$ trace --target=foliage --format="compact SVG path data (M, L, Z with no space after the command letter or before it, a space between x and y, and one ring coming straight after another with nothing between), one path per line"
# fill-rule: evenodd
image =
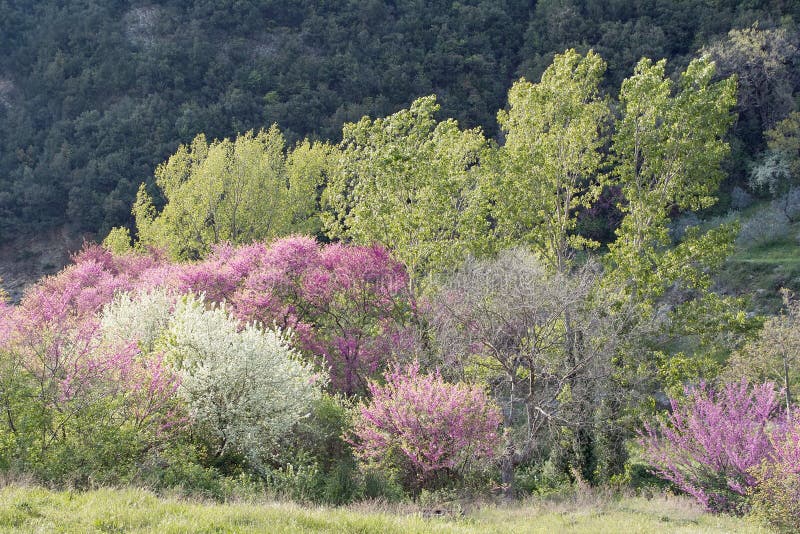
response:
M754 164L750 172L749 179L749 184L752 189L756 191L766 191L771 195L776 196L787 191L792 181L790 169L784 154L774 151L768 151Z
M488 156L489 146L480 129L460 130L454 119L437 123L433 115L439 108L434 95L414 101L410 107L386 118L373 121L366 117L357 123L345 125L339 163L325 193L329 209L325 219L328 236L350 239L359 244L379 243L391 249L396 258L404 264L412 276L418 277L457 266L467 253L479 251L490 230L488 224L480 219L484 204L481 198L482 165Z
M133 294L126 292L116 294L113 301L105 305L100 315L100 322L104 337L112 342L119 342L136 343L142 352L151 353L163 347L163 343L158 345L171 321L176 297L159 288L140 292Z
M783 307L778 315L766 318L758 337L748 342L731 356L722 377L732 381L743 377L753 382L758 382L768 380L782 385L786 411L791 411L794 402L793 393L797 393L800 379L797 374L797 369L800 358L800 304L791 298L791 292L782 289Z
M231 141L227 139L207 143L204 135L198 135L190 146L181 145L176 153L156 169L156 183L167 202L162 211L157 214L143 183L140 188L134 208L140 245L166 248L174 258L195 259L206 255L214 244L225 242L246 243L288 234L299 229L308 230L317 227L311 220L316 218L316 189L321 185L323 164L317 158L324 160L330 149L325 145L305 143L289 156L291 165L284 154L284 138L274 125L269 131L249 132Z
M715 61L723 76L737 75L741 89L738 96L738 107L747 120L750 114L758 119L762 131L770 129L794 108L793 92L800 87L800 83L795 70L798 51L798 34L786 28L760 28L757 22L750 27L730 30L726 38L717 40L703 50Z
M635 292L658 291L675 280L677 272L663 272L664 262L659 261L659 252L668 241L667 222L672 209L700 209L712 205L716 200L713 196L723 176L719 166L729 147L722 138L733 120L731 109L735 102L736 84L733 77L714 83L715 65L706 59L693 60L681 75L680 90L673 94L673 84L665 75L666 61L654 62L643 58L637 66L633 76L624 81L620 93L622 118L618 123L613 141L614 174L627 203L622 209L626 214L618 231L618 239L610 248L610 259L621 276L636 280ZM698 236L693 241L698 250L708 248Z
M683 66L698 47L733 28L746 28L759 19L765 29L800 15L797 3L754 0L619 3L593 0L472 0L465 2L399 0L391 4L299 1L286 8L272 1L217 4L206 0L142 5L119 2L62 3L50 0L38 3L35 10L11 1L0 5L0 32L4 53L0 63L0 175L0 240L66 224L75 231L105 234L112 226L130 225L130 206L142 181L152 184L153 168L202 131L211 139L221 139L277 122L291 143L304 137L338 140L343 122L392 114L418 95L438 94L445 116L454 117L468 129L482 124L489 137L496 134L495 114L514 78L538 79L556 54L573 47L584 53L591 47L609 62L605 88L612 94L642 56L669 58L671 64Z
M740 210L748 208L754 202L753 196L741 187L735 185L731 192L731 208L734 210Z
M766 131L767 144L770 151L781 155L785 159L787 166L787 170L790 175L791 180L790 184L797 185L800 180L800 111L793 111L783 120L777 123L773 129Z
M772 383L751 386L744 380L738 383L728 383L717 392L705 384L693 389L687 389L685 402L671 401L672 414L656 426L647 424L640 440L644 448L644 456L658 475L670 481L683 491L691 495L706 508L713 511L742 512L748 489L755 485L756 479L751 470L759 465L772 454L771 432L778 413L779 401Z
M97 267L95 262L80 264L34 289L18 307L7 309L0 318L0 376L3 410L6 415L0 429L0 464L7 468L27 470L44 479L83 485L89 480L114 482L128 476L137 462L169 441L184 423L181 407L175 396L180 380L158 354L145 354L133 343L107 341L91 312L96 310L96 295L89 279L86 286L62 286L83 267Z
M479 385L447 384L438 372L422 375L418 361L404 368L396 366L385 374L386 384L370 383L371 400L361 407L353 429L356 451L360 457L382 463L400 462L401 469L407 463L418 487L423 487L435 481L437 475L461 472L493 456L500 442L499 425L501 421L500 412Z
M706 58L691 60L676 85L666 74L666 61L640 60L632 76L623 81L620 93L620 114L611 143L612 177L626 201L620 207L624 216L604 260L606 271L604 286L623 313L620 328L626 331L615 358L614 388L631 391L641 398L658 385L649 382L647 377L658 376L662 386L671 391L699 378L713 378L718 371L717 362L742 343L754 326L743 311L743 301L714 293L712 273L717 272L732 252L737 229L735 223L722 225L704 232L697 226L687 227L674 247L670 241L670 218L680 212L708 208L716 203L715 193L724 175L720 165L730 149L724 135L735 117L731 112L736 100L736 82L733 77L717 81L714 63Z
M800 526L800 427L796 422L790 421L781 432L776 432L772 439L773 451L769 459L752 468L751 472L755 479L755 484L749 491L752 505L751 514L779 532L796 532Z
M606 66L602 59L591 50L584 58L573 49L556 56L542 76L540 84L532 84L523 79L515 83L509 92L509 109L498 113L498 120L507 139L500 152L503 168L495 195L493 212L502 233L530 245L551 269L567 272L572 250L598 245L574 233L578 210L589 208L601 193L602 185L596 179L602 161L601 150L605 142L603 135L610 112L607 103L599 94L599 88Z
M124 254L131 251L132 242L130 232L126 227L114 227L103 240L102 245L111 252L115 254Z

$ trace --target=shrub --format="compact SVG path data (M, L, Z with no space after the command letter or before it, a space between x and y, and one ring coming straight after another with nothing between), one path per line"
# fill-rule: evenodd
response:
M789 222L797 222L800 218L800 187L791 187L784 195L772 201L772 207L784 214Z
M673 483L681 490L691 495L706 508L713 511L742 512L746 493L757 481L751 470L769 457L772 449L770 430L774 424L779 402L772 382L750 388L745 380L737 384L726 384L718 393L704 384L694 389L687 389L685 403L671 400L672 412L666 421L662 421L655 427L645 424L645 431L640 440L644 448L643 455L657 475Z
M789 231L789 220L784 212L771 205L769 208L761 212L742 223L740 232L735 243L740 247L755 247L769 245L787 236Z
M773 451L769 458L750 470L755 479L755 484L750 490L752 515L780 532L794 533L800 531L800 424L790 422L782 431L776 432L773 441Z
M79 319L63 310L30 310L25 303L14 312L13 329L0 348L0 401L5 416L0 424L0 442L4 443L2 464L27 470L45 479L83 485L91 479L97 482L114 482L125 476L146 454L167 442L180 425L180 407L175 397L178 380L159 356L143 355L136 345L128 343L109 344L104 341L96 322ZM46 318L51 312L56 320Z
M220 459L231 454L243 456L252 467L259 468L279 437L288 433L296 422L308 415L325 379L300 360L290 347L288 337L279 331L266 330L252 323L243 327L221 305L208 308L202 299L186 296L178 301L167 333L169 358L180 371L181 379L180 393L189 407L193 427L206 441L213 455Z
M774 196L778 195L786 189L792 178L791 174L790 163L785 154L779 151L774 151L770 150L766 152L752 165L748 179L750 187L754 190L759 191L765 191Z
M370 382L371 401L361 406L353 431L357 455L363 459L387 463L398 463L398 467L407 469L417 487L425 487L441 477L464 471L474 464L493 457L500 440L498 429L501 419L500 412L481 387L465 384L447 384L438 372L422 375L418 361L404 368L395 367L385 374L386 385Z
M731 192L731 208L735 210L740 210L748 208L752 204L754 200L752 195L742 188L738 186L734 186Z

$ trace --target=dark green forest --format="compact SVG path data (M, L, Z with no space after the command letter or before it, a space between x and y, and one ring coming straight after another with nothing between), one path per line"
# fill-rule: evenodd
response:
M104 236L112 226L132 224L131 206L141 181L152 185L155 166L202 131L211 140L277 124L290 144L305 137L339 142L343 123L393 113L422 95L437 94L442 117L455 117L463 127L481 126L489 138L499 136L495 113L504 106L511 82L521 77L536 81L555 55L572 46L582 53L594 48L608 63L604 89L612 94L642 56L667 59L670 72L677 73L705 46L712 46L733 28L747 28L757 21L760 29L785 28L796 37L795 21L800 20L800 2L779 0L572 0L358 1L312 1L236 0L148 3L117 1L28 2L4 0L0 8L0 242L59 226L77 234ZM733 136L727 188L744 181L744 163L763 148L771 115L763 110L797 89L796 65L788 65L780 90L758 87L751 102L742 100ZM741 74L734 68L720 68L720 75Z

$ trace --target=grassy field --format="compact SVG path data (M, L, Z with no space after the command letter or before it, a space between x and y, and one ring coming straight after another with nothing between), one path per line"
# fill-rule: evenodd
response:
M101 532L157 532L161 534L184 532L213 533L225 532L268 533L320 532L341 533L549 533L572 532L581 533L708 532L753 533L766 531L743 519L705 514L688 499L668 496L615 498L588 495L581 498L540 499L510 506L486 506L443 517L426 518L411 506L364 504L341 508L305 507L296 504L271 502L215 504L158 497L148 491L139 489L106 489L84 492L55 492L36 487L10 485L0 488L0 532L53 532L76 533Z

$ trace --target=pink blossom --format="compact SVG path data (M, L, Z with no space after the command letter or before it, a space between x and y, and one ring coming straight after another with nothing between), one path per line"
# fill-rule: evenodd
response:
M705 384L693 389L687 389L685 402L671 401L672 412L666 421L661 421L657 427L645 424L645 431L640 438L645 458L653 467L656 474L672 482L683 491L691 495L708 510L737 512L741 499L755 482L751 469L770 457L773 451L771 432L781 426L778 397L772 382L751 387L744 379L741 383L727 384L717 392Z
M421 374L419 363L415 362L404 368L397 365L385 374L386 385L370 382L371 400L362 406L354 425L354 443L358 455L366 459L378 460L385 459L393 449L399 450L412 466L419 482L423 483L436 473L443 471L457 471L466 467L468 463L493 457L501 439L498 429L501 421L501 413L480 386L464 384L448 384L437 371L431 374Z

